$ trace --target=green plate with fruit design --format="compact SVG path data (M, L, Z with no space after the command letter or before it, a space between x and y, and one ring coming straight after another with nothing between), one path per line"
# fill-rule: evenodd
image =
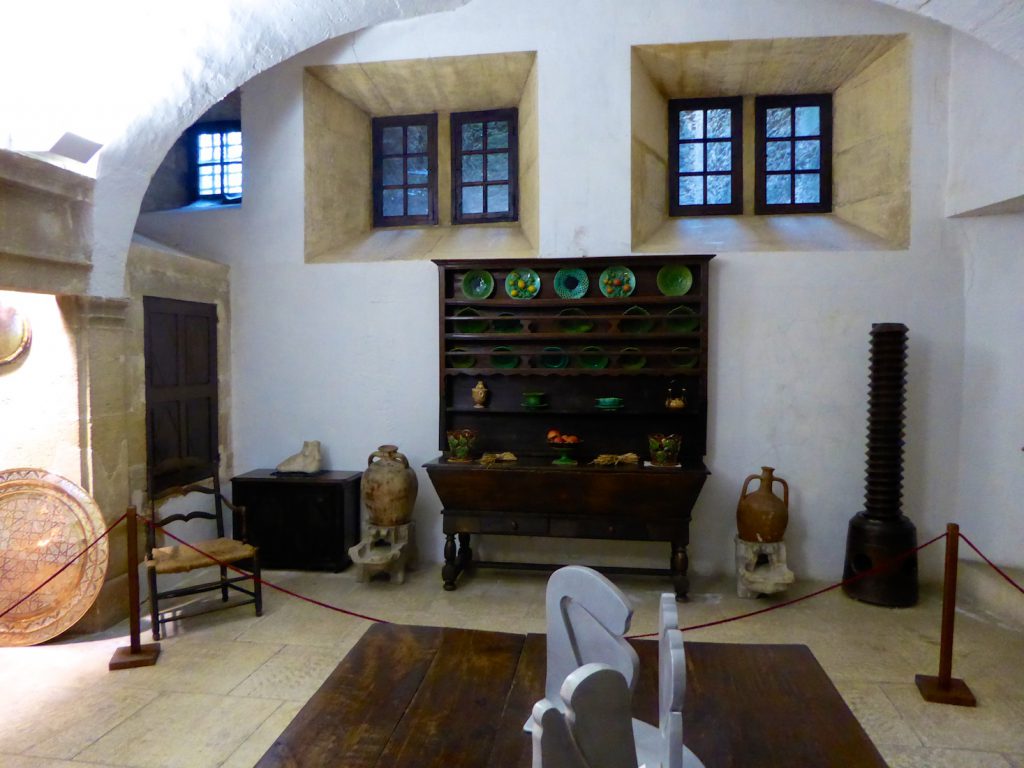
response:
M541 283L539 275L531 269L523 267L510 271L506 277L505 286L506 293L513 299L531 299L540 293Z
M635 275L629 268L622 266L611 266L604 270L599 277L599 286L603 295L610 298L630 296L635 289L636 283Z

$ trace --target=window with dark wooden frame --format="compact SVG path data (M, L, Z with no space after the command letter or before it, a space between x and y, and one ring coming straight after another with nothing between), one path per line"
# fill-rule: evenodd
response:
M437 224L437 114L423 114L419 115L372 118L374 227Z
M217 318L215 305L146 296L143 300L147 445L147 460L154 487L149 489L150 494L210 476L209 468L216 460L218 452L218 435Z
M452 224L504 221L516 221L518 217L518 111L514 108L497 110L457 113L451 114L452 204Z
M669 214L677 216L742 213L742 97L678 99L669 100Z
M831 94L756 97L755 102L755 165L756 171L755 214L831 212L832 208L832 105Z
M239 121L223 121L198 124L190 129L188 142L190 163L189 169L193 199L227 203L237 203L241 201L243 189L242 138Z

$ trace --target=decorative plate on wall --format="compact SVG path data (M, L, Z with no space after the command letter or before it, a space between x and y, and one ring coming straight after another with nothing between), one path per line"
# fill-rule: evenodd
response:
M604 270L599 277L599 285L603 295L610 298L617 297L625 297L631 295L635 289L636 285L635 275L629 268L622 266L611 266Z
M589 288L589 279L584 269L572 268L562 268L555 274L553 282L554 290L559 297L565 299L579 299L586 295Z
M657 272L656 283L662 294L669 296L684 295L689 291L693 283L693 276L691 271L686 265L665 265Z
M0 304L0 365L13 363L28 351L31 341L31 329L28 321L13 307Z
M485 270L471 270L464 275L461 285L462 291L467 298L477 300L481 300L490 296L494 288L494 279L490 272Z
M505 285L506 292L512 299L532 299L540 292L541 284L540 277L530 268L522 267L510 271L506 278Z
M81 488L65 478L34 467L0 471L0 563L2 570L0 581L0 604L4 609L16 603L42 584L95 540L100 540L62 573L0 619L0 646L18 646L38 644L57 636L75 624L95 602L102 585L108 562L109 545L106 537L100 538L106 527L101 511L93 499Z

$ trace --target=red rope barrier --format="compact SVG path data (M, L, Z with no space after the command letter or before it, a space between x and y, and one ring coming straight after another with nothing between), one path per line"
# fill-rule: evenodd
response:
M971 548L976 553L991 567L1010 584L1024 595L1024 589L1009 576L1006 572L996 565L976 547L970 539L961 532L959 535Z
M873 568L846 579L803 596L757 610L727 618L681 628L685 632L701 629L724 624L766 613L792 605L828 592L845 585L890 568L900 561L946 537L947 533L943 533L926 542L902 553L891 559ZM626 636L626 639L639 639L658 636L659 632Z
M90 543L69 561L44 581L5 610L0 614L0 618L2 618L12 611L56 578L68 568L76 562L104 538L118 525L125 520L127 516L127 511L112 524L101 534Z
M214 564L227 568L237 573L251 578L262 585L309 603L341 613L376 623L389 624L386 620L352 611L299 594L286 588L260 578L256 579L254 575L229 563L219 560L186 541L169 532L164 528L160 528L165 535L208 559ZM140 517L147 525L154 526L153 521L144 516Z

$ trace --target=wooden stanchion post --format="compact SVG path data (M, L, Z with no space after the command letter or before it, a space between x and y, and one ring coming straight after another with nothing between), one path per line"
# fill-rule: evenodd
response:
M956 600L959 526L950 522L947 526L940 647L939 676L915 675L915 681L925 701L965 706L976 706L976 698L964 681L960 679L952 678L952 656Z
M139 580L138 573L137 508L133 505L128 507L126 534L128 574L130 641L130 646L117 648L109 663L109 670L117 670L154 665L160 653L160 643L142 645L140 638Z

